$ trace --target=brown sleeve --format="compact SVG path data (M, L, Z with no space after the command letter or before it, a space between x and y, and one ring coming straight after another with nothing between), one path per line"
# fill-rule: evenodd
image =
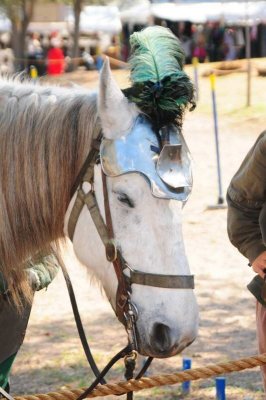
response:
M266 250L266 246L263 242L259 222L259 216L262 208L266 200L266 130L258 138L255 144L248 153L236 174L233 178L227 191L228 211L227 226L229 239L236 248L251 262L261 253Z

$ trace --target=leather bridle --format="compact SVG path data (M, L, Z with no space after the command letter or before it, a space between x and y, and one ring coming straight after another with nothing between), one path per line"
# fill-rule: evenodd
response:
M106 250L106 257L108 261L112 263L117 277L118 283L116 298L116 309L115 311L119 321L123 323L127 330L130 344L132 349L138 351L136 331L136 324L138 313L136 306L131 301L132 284L146 285L156 287L182 289L194 289L194 275L168 275L148 273L133 269L126 261L123 256L120 248L116 246L107 187L106 176L102 171L102 181L104 202L105 214L105 223L100 212L94 189L94 166L99 160L99 151L101 136L92 142L92 148L82 167L72 191L73 195L77 190L77 195L69 217L68 228L69 237L73 241L74 234L77 222L85 204L88 209ZM86 193L83 188L85 181L90 184L91 189Z

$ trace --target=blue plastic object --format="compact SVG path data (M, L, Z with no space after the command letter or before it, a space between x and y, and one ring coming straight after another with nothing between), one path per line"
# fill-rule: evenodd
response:
M191 385L191 381L187 381L182 383L182 393L184 394L188 394L190 391ZM192 362L191 358L183 358L183 370L191 369Z
M226 400L226 395L225 391L226 387L226 378L224 377L218 377L215 379L216 383L216 400Z

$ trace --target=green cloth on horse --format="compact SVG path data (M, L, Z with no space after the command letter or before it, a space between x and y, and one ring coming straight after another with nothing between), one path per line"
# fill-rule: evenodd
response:
M57 259L54 255L48 255L38 260L38 262L33 263L31 260L27 269L32 286L36 292L46 287L52 282L56 275L58 271L59 267Z
M13 363L15 359L17 353L15 353L6 360L0 364L0 388L1 386L4 390L5 389L8 383L8 377Z
M39 256L35 259L28 262L26 269L30 281L34 291L38 291L42 289L47 287L52 281L56 275L58 271L59 267L56 257L52 254L43 257ZM0 294L5 293L8 289L7 285L0 271Z

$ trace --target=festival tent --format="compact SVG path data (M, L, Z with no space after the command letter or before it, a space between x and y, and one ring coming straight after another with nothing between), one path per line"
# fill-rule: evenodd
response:
M100 32L110 34L117 34L121 32L122 28L121 20L120 20L118 7L114 6L85 6L82 11L80 17L80 33L95 33ZM67 20L70 30L74 30L74 17L72 11L66 19Z
M11 29L11 23L9 19L3 14L0 14L0 32L9 32Z
M68 24L65 22L61 21L59 22L30 22L29 26L28 27L28 32L36 32L44 34L50 34L54 32L57 32L65 36L68 32Z
M129 3L128 5L125 1L125 4L121 4L120 9L120 17L123 24L127 23L130 25L138 24L141 25L146 25L149 23L151 16L151 4L149 0L137 0L139 1L134 1Z
M90 33L101 32L111 34L116 34L121 31L122 27L118 8L115 6L85 6L80 17L80 33ZM66 7L66 16L64 21L46 22L47 21L39 22L34 21L29 24L28 31L35 32L50 33L55 31L62 32L73 31L74 27L74 19L72 7ZM9 19L4 14L0 14L0 32L11 31L11 24Z
M237 25L254 24L262 22L266 22L266 1L249 1L243 2L235 1L215 2L217 1L209 2L198 2L165 3L156 3L151 5L151 14L155 17L172 21L190 21L194 23L204 23L210 21L217 21L221 20L228 25Z
M30 22L29 26L28 27L28 32L36 32L44 34L50 34L53 32L59 32L62 34L64 34L68 32L68 24L65 22ZM0 32L11 32L11 23L9 19L5 16L4 15L0 15Z

